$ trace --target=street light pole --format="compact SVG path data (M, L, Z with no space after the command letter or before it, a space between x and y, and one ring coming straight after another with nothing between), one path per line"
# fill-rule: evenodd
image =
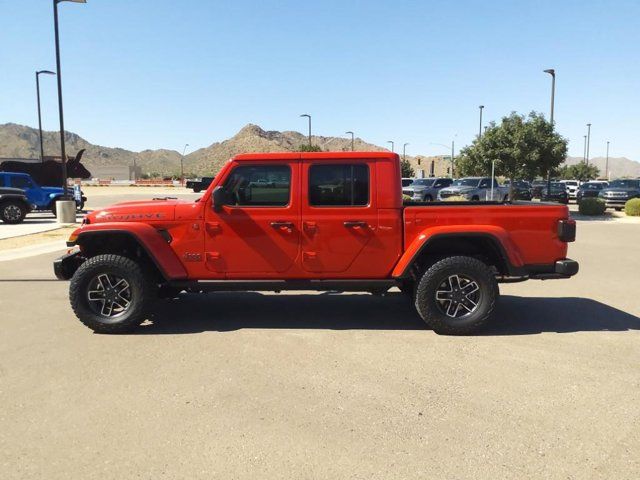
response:
M403 146L403 161L406 161L406 146L410 144L408 143L404 143Z
M550 122L553 126L554 122L554 112L555 90L555 81L556 77L554 69L546 69L548 70L544 70L544 72L550 74L552 77L551 101L550 118Z
M583 136L584 140L583 159L583 162L586 162L586 158L587 140L587 135L585 135Z
M590 135L591 123L589 123L587 124L588 130L587 138L586 151L586 164L588 167L589 162L589 158L590 140Z
M311 115L307 114L303 114L299 116L302 117L307 117L308 119L308 138L309 146L310 148L312 144L311 137Z
M394 141L388 141L386 142L391 144L391 151L393 154L394 150Z
M186 150L186 149L189 145L188 143L184 146L181 158L181 186L184 186L184 170L183 165L184 157Z
M451 145L451 178L454 178L454 140L452 140Z
M479 118L479 131L478 138L480 139L482 135L482 117L484 106L485 105L480 105L479 108L480 113Z
M46 70L41 70L36 72L37 99L38 120L39 134L40 152L40 156L41 162L44 162L43 135L42 129L41 112L40 92L39 81L39 74L55 75L55 72L50 71Z
M354 132L352 131L347 131L346 134L350 134L351 136L351 150L354 151Z
M608 181L609 179L609 173L608 169L609 157L609 151L610 141L607 141L606 144L606 155L605 172L605 176Z
M543 72L550 74L552 77L551 100L550 118L550 122L553 130L554 126L554 114L555 92L555 82L556 78L555 69L547 69ZM548 193L550 192L551 184L551 169L548 170L547 183Z
M65 1L70 1L76 3L86 3L86 0L53 0L54 18L55 51L56 55L57 80L58 100L61 144L61 153L62 175L63 199L67 198L67 162L64 133L63 103L62 94L62 79L60 54L58 16L58 3Z

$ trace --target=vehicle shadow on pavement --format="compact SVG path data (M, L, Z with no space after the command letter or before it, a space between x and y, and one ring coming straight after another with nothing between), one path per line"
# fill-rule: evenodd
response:
M237 292L239 293L181 294L179 299L163 302L161 306L134 334L186 334L207 331L232 331L245 328L292 329L329 329L338 330L359 329L382 330L426 330L426 326L417 314L408 298L404 294L392 293L382 297L364 294L339 295L330 293L318 294L292 294L266 295L255 292ZM479 335L527 335L545 332L614 331L640 330L640 318L591 299L579 298L540 298L503 295L493 320Z
M565 333L586 331L617 331L640 330L640 318L592 299L575 297L556 298L542 297L525 297L502 295L493 320L480 334L485 335L526 335L547 332Z

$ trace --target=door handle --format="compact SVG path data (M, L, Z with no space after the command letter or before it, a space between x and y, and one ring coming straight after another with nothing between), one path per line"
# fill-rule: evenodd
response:
M350 221L346 221L344 222L344 226L348 228L359 228L357 227L365 228L367 227L367 223L363 221L351 220Z
M293 222L281 221L274 221L270 223L271 227L276 228L285 228L292 229L294 226Z

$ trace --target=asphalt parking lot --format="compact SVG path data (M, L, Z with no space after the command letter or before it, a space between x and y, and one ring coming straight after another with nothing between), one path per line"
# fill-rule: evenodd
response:
M135 334L116 336L95 335L74 318L67 301L68 282L54 281L50 263L57 253L0 263L0 478L119 478L476 478L640 479L640 258L637 253L640 225L611 222L579 222L577 242L570 247L570 256L582 264L576 279L501 285L503 297L494 324L482 336L445 338L427 330L402 295L278 294L248 293L193 295L159 305L154 317Z

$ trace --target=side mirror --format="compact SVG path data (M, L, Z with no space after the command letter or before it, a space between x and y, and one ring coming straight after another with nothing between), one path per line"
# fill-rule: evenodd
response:
M213 208L216 213L222 211L222 207L226 204L227 196L223 186L216 186L213 191Z

